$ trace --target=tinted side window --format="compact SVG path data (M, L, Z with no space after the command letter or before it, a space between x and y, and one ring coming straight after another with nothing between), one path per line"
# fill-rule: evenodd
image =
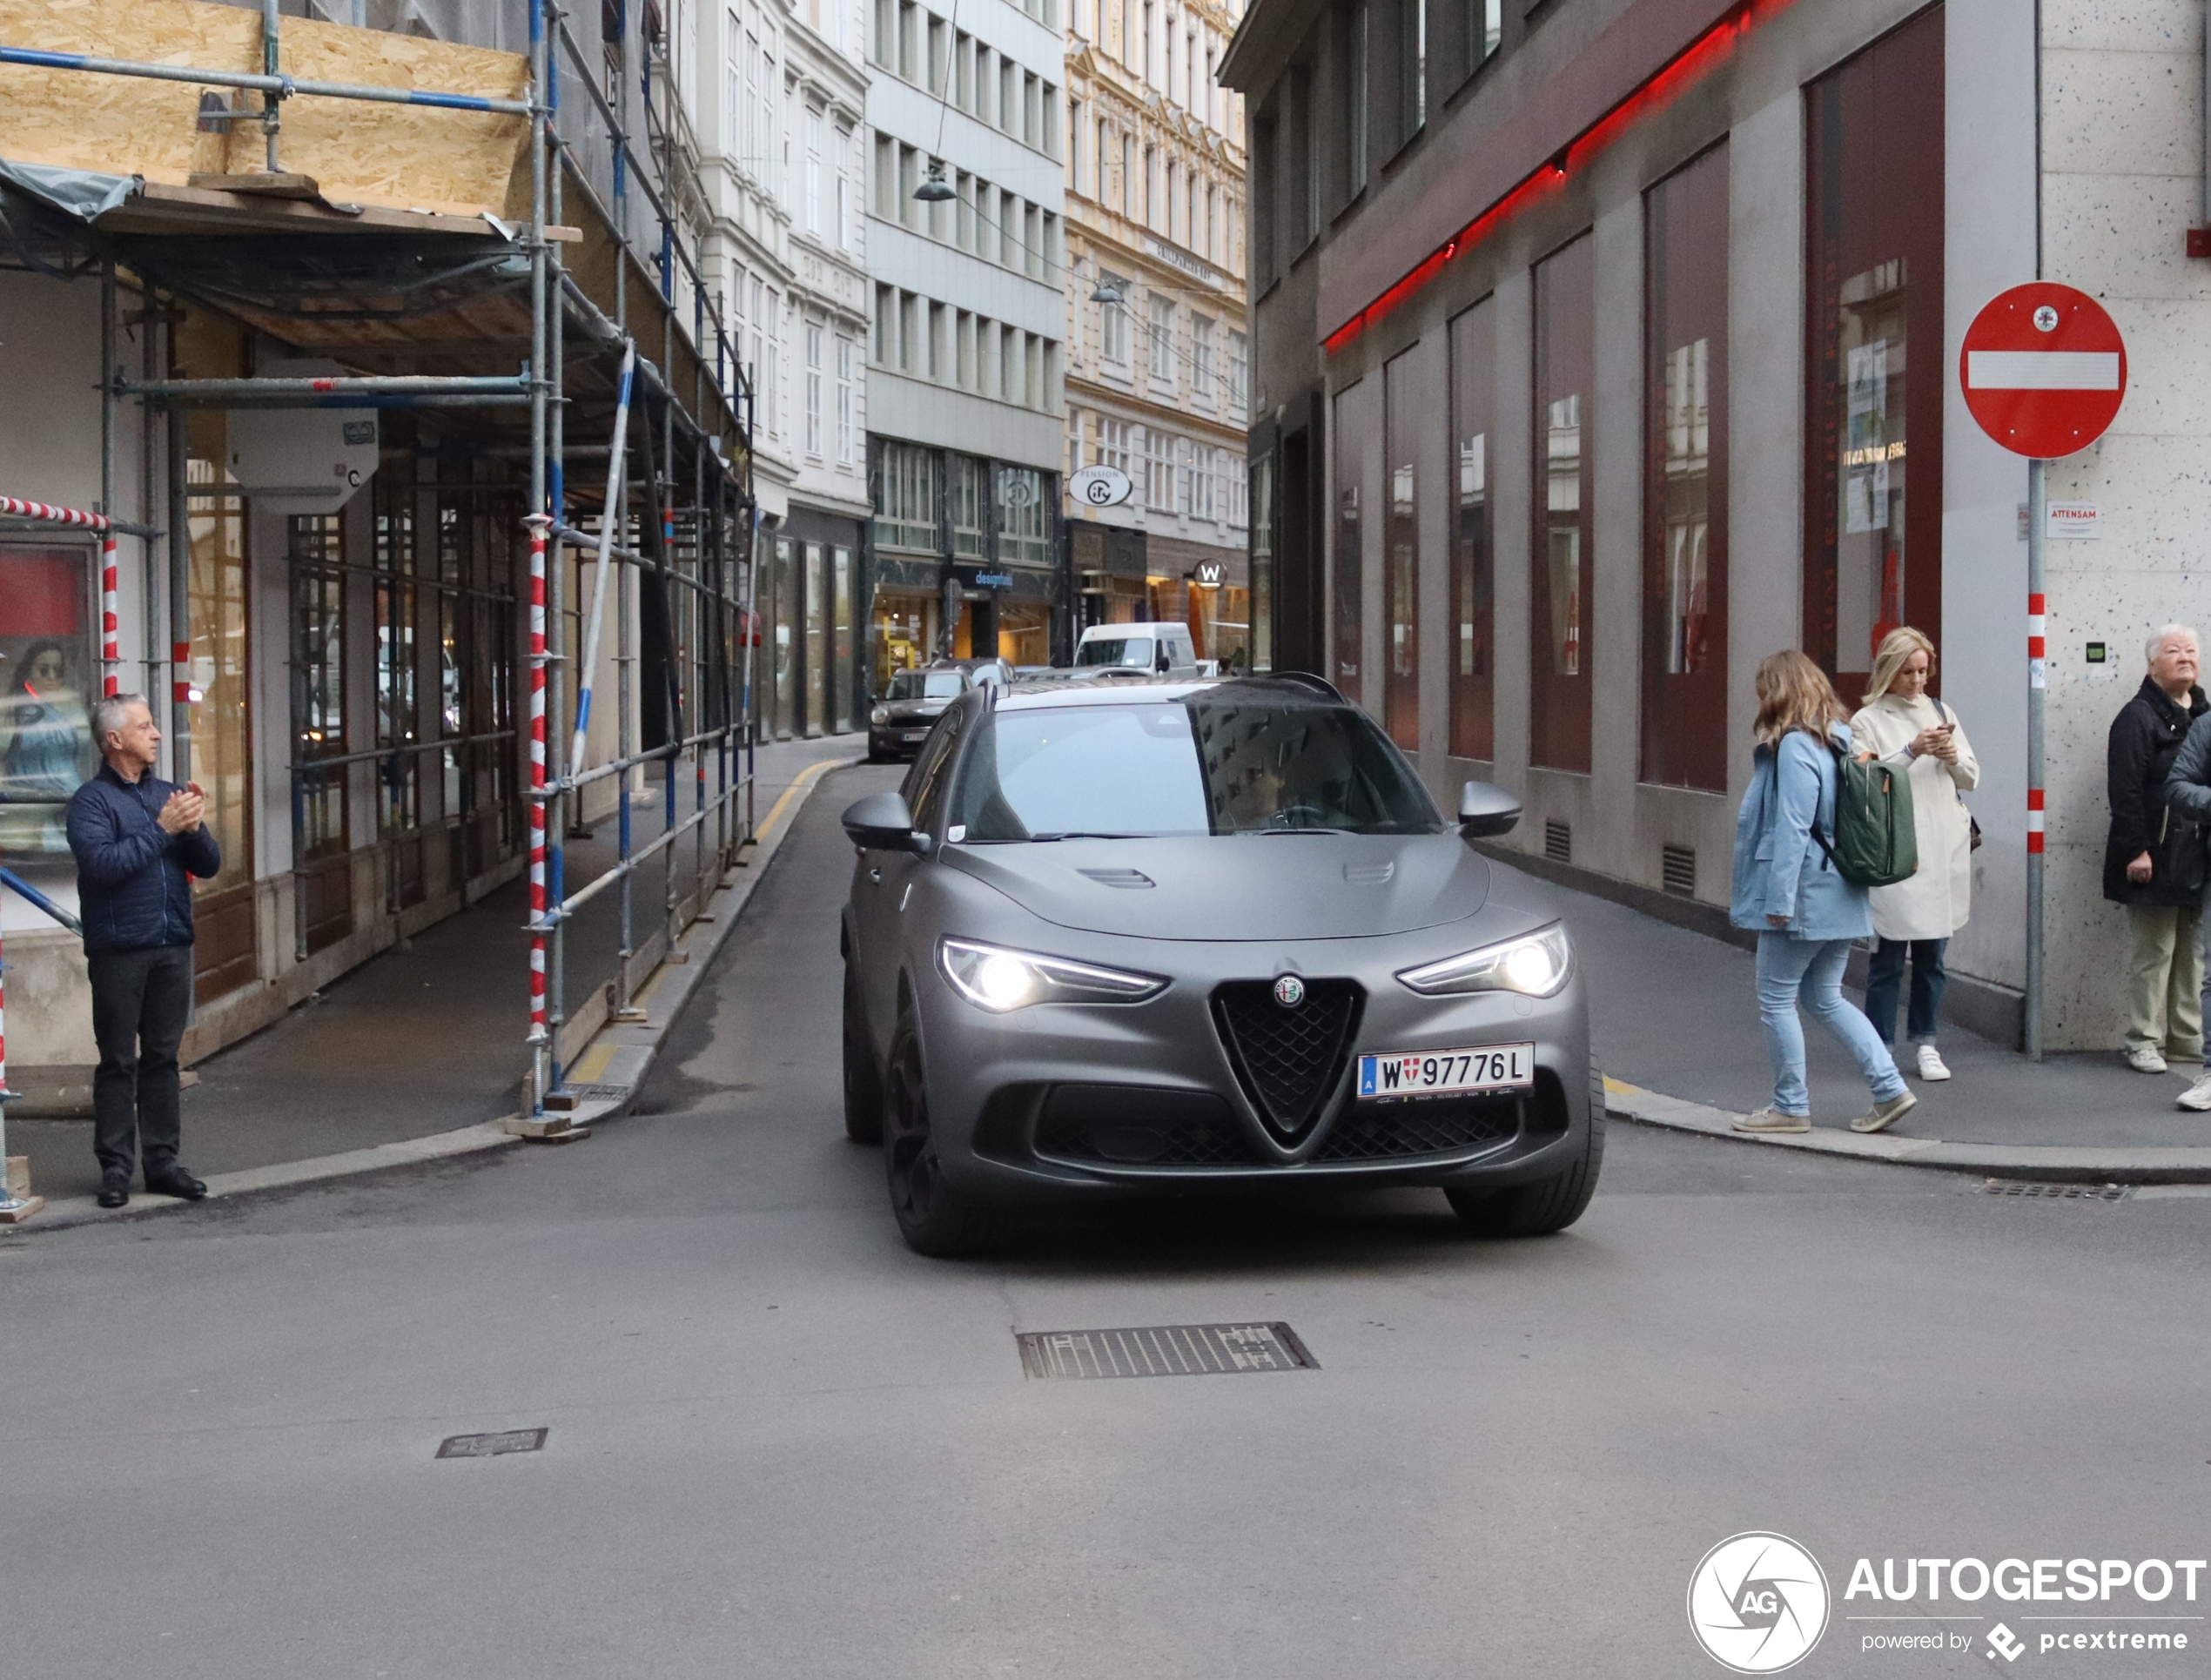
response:
M944 714L915 763L902 790L917 828L934 833L939 826L950 767L954 758L964 713L956 708Z

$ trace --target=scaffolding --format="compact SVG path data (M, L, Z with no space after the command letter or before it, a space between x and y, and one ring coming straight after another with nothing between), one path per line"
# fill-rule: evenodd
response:
M755 838L752 694L757 521L750 482L754 401L716 295L689 246L679 206L684 159L670 137L668 47L649 1L641 18L620 0L594 9L595 67L556 0L527 0L528 85L521 99L287 75L278 0L262 0L259 72L57 52L37 42L0 42L0 64L229 90L239 107L204 92L201 126L258 125L263 142L258 171L144 194L124 215L63 218L64 279L97 272L100 286L102 498L96 512L0 498L0 522L86 524L102 533L103 690L116 694L121 666L116 534L143 543L145 669L168 677L170 779L192 776L188 601L192 503L184 418L192 409L372 408L440 419L456 410L512 439L499 449L526 460L528 840L529 1003L522 1126L528 1136L564 1128L566 1068L601 1024L635 1018L642 984ZM404 104L527 121L528 212L520 221L320 205L315 181L285 171L284 113L295 99ZM208 305L304 354L325 354L353 370L334 377L157 378L153 330L182 299ZM295 723L290 763L295 962L306 957L306 805L332 775L366 761L391 785L413 755L480 743L514 752L514 732L383 743L363 752L307 756ZM588 788L615 780L615 862L573 892L564 866ZM586 903L609 891L620 901L613 973L581 989L572 983L568 927ZM116 514L116 450L124 404L139 404L145 509L127 522ZM614 751L595 763L587 751L600 651L612 615ZM580 663L568 643L567 549L588 554L593 569ZM119 294L128 284L142 297L142 368L128 378L117 362ZM205 238L240 202L286 243ZM297 255L333 207L342 259L326 274ZM655 773L662 783L658 835L637 844L633 797ZM158 413L168 415L165 520L152 509ZM422 321L492 322L474 340L422 337ZM658 865L657 930L641 937L639 895ZM595 494L572 486L568 467L605 456L605 478ZM464 232L490 254L437 266L432 259ZM622 120L634 88L645 115L643 155ZM495 369L502 334L523 340L521 365ZM588 99L563 113L563 57ZM255 272L278 261L295 264L279 286ZM156 638L158 600L165 601L168 647ZM570 194L588 225L566 225Z

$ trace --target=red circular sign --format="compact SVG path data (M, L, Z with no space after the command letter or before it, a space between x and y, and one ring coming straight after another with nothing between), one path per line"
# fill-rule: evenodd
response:
M1966 332L1959 371L1965 400L1976 422L1998 445L2023 456L2055 460L2093 444L2116 417L2127 382L2124 342L2116 325L2097 300L2069 286L2035 281L2007 289L1985 306Z

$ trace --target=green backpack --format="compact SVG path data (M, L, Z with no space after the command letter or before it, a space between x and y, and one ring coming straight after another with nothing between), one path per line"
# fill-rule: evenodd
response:
M1830 739L1827 744L1837 763L1838 776L1835 832L1831 842L1813 825L1812 837L1845 881L1863 888L1886 886L1910 878L1919 867L1912 800L1907 774L1878 760L1863 761L1845 753Z

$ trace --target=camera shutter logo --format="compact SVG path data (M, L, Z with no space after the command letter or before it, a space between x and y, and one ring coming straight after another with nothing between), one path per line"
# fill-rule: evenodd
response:
M1818 1562L1799 1544L1776 1533L1752 1531L1731 1536L1710 1550L1693 1571L1686 1603L1691 1630L1700 1646L1716 1661L1736 1673L1759 1675L1778 1673L1797 1664L1816 1647L1828 1623L1831 1603L1830 1588Z

